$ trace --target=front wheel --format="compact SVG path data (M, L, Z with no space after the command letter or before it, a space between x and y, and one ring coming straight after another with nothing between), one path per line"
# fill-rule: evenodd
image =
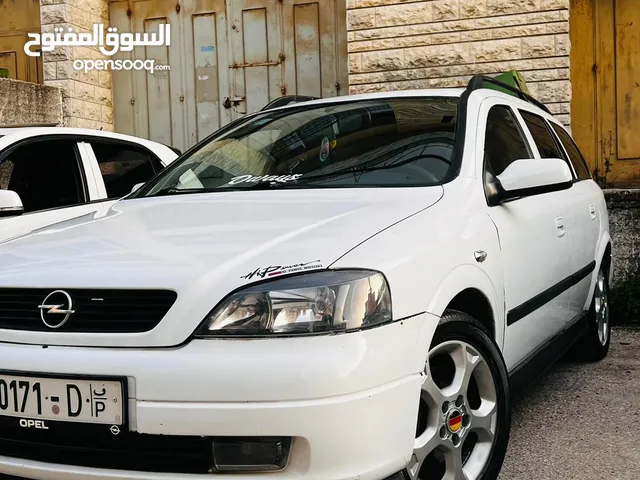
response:
M511 418L511 410L507 371L501 353L479 322L468 315L457 311L446 311L436 332L427 359L421 393L414 450L408 469L409 477L414 480L495 480L502 466L509 438Z

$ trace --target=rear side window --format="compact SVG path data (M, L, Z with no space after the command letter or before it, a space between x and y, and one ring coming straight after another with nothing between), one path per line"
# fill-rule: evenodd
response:
M555 158L564 159L561 149L557 143L543 118L539 116L526 111L520 110L520 112L527 126L531 133L535 143L539 151L541 158Z
M552 126L564 147L575 170L578 180L586 180L592 178L588 167L585 160L576 144L567 132L563 128L556 124L552 123Z
M144 149L125 144L92 141L91 145L97 160L105 185L108 198L120 198L129 194L135 185L146 182L161 169L159 161Z
M485 152L484 156L485 164L490 171L495 175L499 175L512 163L517 160L531 158L533 157L517 120L511 109L506 106L499 105L491 108L488 115L485 139Z

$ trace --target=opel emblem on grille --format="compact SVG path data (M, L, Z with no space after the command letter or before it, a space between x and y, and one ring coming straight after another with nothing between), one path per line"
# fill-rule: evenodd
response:
M40 310L40 315L43 323L48 327L52 329L58 329L64 325L75 311L73 308L73 301L69 293L62 290L56 290L48 295L44 300L42 304L37 306Z

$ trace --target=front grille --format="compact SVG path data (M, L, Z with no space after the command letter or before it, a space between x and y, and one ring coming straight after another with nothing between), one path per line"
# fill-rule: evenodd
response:
M204 437L189 437L158 435L150 435L127 432L114 436L109 433L92 435L52 434L45 432L34 432L23 429L0 433L0 455L10 457L56 464L119 470L192 474L203 474L211 471L213 462L212 439Z
M177 292L166 290L133 290L63 289L71 297L74 312L62 326L55 331L94 333L132 333L149 331L159 323L177 299ZM53 331L43 322L39 307L55 289L0 288L0 329L39 331ZM45 318L51 318L54 323L64 319L64 315L45 314ZM58 296L56 303L60 303Z

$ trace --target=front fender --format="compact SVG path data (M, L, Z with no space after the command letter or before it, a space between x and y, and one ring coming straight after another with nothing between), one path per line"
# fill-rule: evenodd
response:
M447 274L434 291L434 293L428 306L427 312L437 316L441 317L447 307L454 298L462 291L468 289L474 289L481 293L487 300L491 307L495 324L496 342L502 350L504 335L504 295L497 293L491 280L487 274L480 268L471 264L466 264L457 267Z

